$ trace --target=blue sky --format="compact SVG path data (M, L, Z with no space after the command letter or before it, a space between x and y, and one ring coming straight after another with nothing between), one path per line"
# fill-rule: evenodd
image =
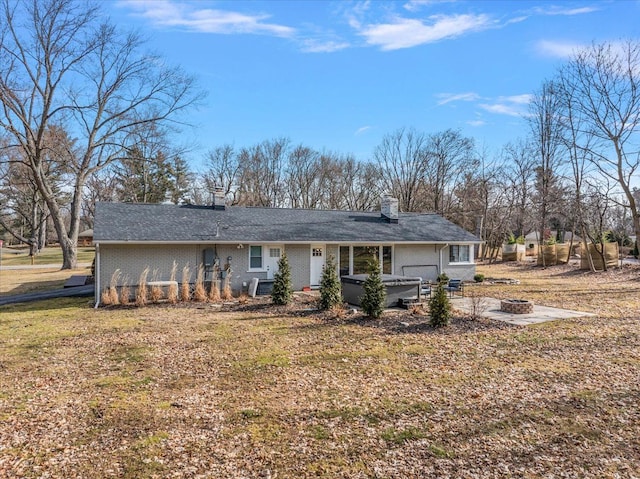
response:
M591 43L640 37L640 1L545 2L408 0L396 2L370 1L235 1L123 0L105 4L111 18L121 26L135 28L149 38L149 47L194 75L208 95L202 107L189 117L196 129L183 135L183 142L195 146L189 157L196 168L207 150L229 142L239 147L282 136L317 149L354 154L359 160L368 160L384 135L405 126L428 134L452 127L475 139L479 147L495 154L505 143L526 135L525 115L529 96L560 66L575 49Z

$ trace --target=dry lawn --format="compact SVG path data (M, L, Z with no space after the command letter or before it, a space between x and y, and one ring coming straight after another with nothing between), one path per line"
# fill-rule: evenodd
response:
M390 311L380 321L370 322L355 313L340 319L313 311L309 296L300 296L292 308L274 308L263 300L220 308L206 304L92 310L86 299L61 300L0 308L0 477L109 478L179 477L226 478L412 478L435 477L468 478L640 478L640 381L639 268L597 275L577 273L568 267L542 269L512 265L480 268L488 276L521 279L520 285L481 285L477 290L499 297L524 297L541 303L597 312L600 316L524 327L457 317L448 328L433 331L426 316Z
M35 265L41 265L62 264L62 253L60 248L55 246L48 246L41 251L34 257L29 256L29 249L25 247L6 247L2 248L2 266ZM95 256L95 249L92 247L78 247L78 255L77 259L79 263L91 263Z
M90 268L79 268L75 270L60 270L60 268L38 268L36 269L4 270L0 270L0 296L14 295L39 291L62 288L67 279L74 275L90 275Z

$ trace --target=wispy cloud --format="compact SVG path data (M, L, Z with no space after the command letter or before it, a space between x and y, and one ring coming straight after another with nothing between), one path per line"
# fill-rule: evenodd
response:
M541 15L554 15L571 16L591 13L596 12L600 8L592 7L567 8L554 5L547 7L538 7L534 9L534 13Z
M307 39L302 41L302 51L310 53L329 53L337 51L343 50L350 47L350 43L346 42L337 41L331 40L326 41L313 39Z
M370 24L362 27L357 22L352 22L352 26L358 29L358 33L363 36L368 44L377 46L386 51L413 47L459 36L467 33L481 31L491 27L495 24L488 15L482 14L478 15L466 14L458 15L438 15L429 17L428 21L400 17L396 17L390 22L386 23Z
M354 134L354 136L358 136L371 129L372 127L368 125L367 125L357 129Z
M570 58L578 52L586 47L586 45L576 43L545 40L540 40L535 47L537 52L541 55L563 59Z
M487 121L483 118L485 111L494 114L521 117L527 114L527 108L532 96L531 94L526 94L492 97L494 98L486 97L474 92L465 92L463 93L440 93L435 95L438 99L437 106L441 106L458 102L472 103L472 108L476 109L475 114L476 118L466 121L467 124L474 127L480 127L486 125Z
M503 96L499 97L497 101L503 102L507 102L515 104L519 104L521 105L528 104L532 98L532 94L520 94L522 95Z
M480 127L486 125L486 121L485 121L481 119L475 119L477 120L472 120L465 122L469 125L475 127Z
M196 32L222 34L254 34L269 35L288 38L296 34L296 29L288 26L267 22L271 15L266 14L257 14L251 15L234 11L203 8L194 8L198 3L177 3L170 0L120 0L119 5L129 7L138 15L150 21L157 26L182 28Z
M521 117L526 114L526 106L531 99L532 94L521 94L523 95L504 96L498 97L495 102L487 103L482 103L477 106L490 113Z
M406 10L411 11L415 11L420 9L423 7L432 5L440 3L449 3L457 0L410 0L403 5Z
M455 94L451 93L442 93L436 94L436 97L439 98L437 105L439 106L454 102L461 101L465 101L470 102L479 100L480 96L476 93L472 92L468 92L464 93L459 93Z
M491 113L498 114L502 114L510 116L521 116L522 112L517 108L512 105L501 103L496 103L494 104L480 104L479 106L485 110Z

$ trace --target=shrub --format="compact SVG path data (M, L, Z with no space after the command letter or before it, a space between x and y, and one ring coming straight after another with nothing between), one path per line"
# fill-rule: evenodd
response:
M209 301L216 303L221 302L220 288L220 284L218 279L219 273L219 268L217 263L214 263L212 275L212 279L209 292Z
M155 284L151 286L150 297L151 301L156 302L161 301L164 297L164 293L162 287ZM152 274L153 282L158 281L159 273L157 269L154 269Z
M442 273L438 276L437 281L437 283L440 284L445 285L448 283L449 279L449 278L446 273Z
M451 313L451 305L445 289L445 283L439 281L434 294L429 301L430 319L430 324L435 327L442 327L449 324Z
M216 303L220 302L221 300L221 296L219 286L219 282L217 279L213 279L211 283L209 294L209 301Z
M147 304L148 289L147 288L147 279L149 271L149 267L146 267L140 275L138 282L138 287L136 293L136 306L143 306Z
M115 305L119 304L117 285L120 277L120 270L116 269L113 273L110 280L109 293L109 304Z
M125 306L130 304L130 294L129 277L125 276L123 280L122 285L120 288L120 304L125 305Z
M105 288L101 293L101 301L102 305L106 306L111 305L111 296L108 288Z
M172 267L170 275L170 281L172 282L168 288L167 295L168 302L171 304L175 304L178 300L178 288L176 282L175 284L177 273L177 264L174 260Z
M229 267L226 271L226 275L224 280L223 291L222 289L221 299L225 301L230 301L233 297L233 296L230 284L231 275L232 271Z
M376 319L380 317L384 311L386 299L386 292L383 284L379 265L377 261L372 261L369 265L369 274L363 285L364 293L361 299L361 306L366 315L372 318Z
M486 298L476 293L472 293L469 300L470 310L470 316L472 320L477 320L481 318L487 310L489 305Z
M320 307L324 310L328 310L340 306L343 302L341 290L341 286L336 269L336 265L333 256L329 256L323 270L320 285Z
M190 269L188 264L183 267L182 274L182 278L180 296L181 301L185 302L190 300L191 296L190 287Z
M204 287L204 269L202 265L199 265L197 272L196 279L194 291L194 300L198 302L203 302L207 300L207 296L206 291Z
M249 298L248 294L244 293L242 293L238 298L238 303L243 305L248 303L249 302Z
M293 292L291 282L291 272L286 253L283 253L281 258L278 263L278 270L274 276L274 282L271 297L273 303L277 305L286 305L290 303L293 297Z
M483 274L479 273L474 275L474 281L478 283L480 283L484 281L485 277Z

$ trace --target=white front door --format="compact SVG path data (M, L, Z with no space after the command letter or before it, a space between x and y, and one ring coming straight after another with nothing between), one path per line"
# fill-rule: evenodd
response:
M283 250L283 247L280 245L266 245L265 247L264 256L265 268L267 271L267 279L273 279L275 274L278 270L278 262L280 261Z
M325 264L325 259L326 249L325 245L317 244L312 244L311 247L310 270L310 286L319 286L321 280L323 267Z

